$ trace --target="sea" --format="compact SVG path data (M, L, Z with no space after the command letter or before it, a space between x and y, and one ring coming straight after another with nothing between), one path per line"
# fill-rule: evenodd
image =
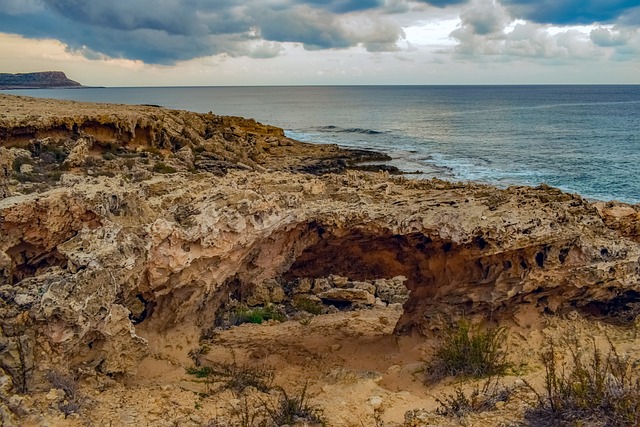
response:
M11 94L95 102L159 105L163 107L246 117L283 128L289 137L302 141L376 150L391 155L391 163L415 178L438 178L454 181L476 181L504 187L515 185L537 186L542 183L595 200L614 200L640 204L640 85L525 85L521 86L328 86L256 87L149 87L48 89L4 91Z

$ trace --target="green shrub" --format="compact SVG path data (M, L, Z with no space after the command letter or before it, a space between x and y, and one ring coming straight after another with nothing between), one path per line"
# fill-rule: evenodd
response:
M21 166L25 164L33 165L36 163L29 157L24 156L20 156L15 158L12 164L12 167L15 173L20 173Z
M281 322L286 320L286 316L273 304L269 304L264 307L249 308L245 306L241 306L236 309L232 316L231 323L235 325L239 325L245 323L249 323L260 324L264 321L271 320L276 320Z
M263 366L250 366L246 364L239 364L236 360L234 355L232 362L212 362L210 366L200 367L191 367L186 370L188 374L193 375L197 378L205 380L205 384L207 389L207 394L212 392L215 393L226 390L230 390L239 395L248 387L253 387L259 391L266 392L270 390L274 375L273 369ZM213 389L211 384L218 384L217 388Z
M538 393L534 388L529 386L538 395L538 401L536 406L527 411L525 418L533 426L554 426L577 425L604 426L638 426L640 419L640 377L629 359L620 356L613 344L609 340L609 350L606 357L593 341L591 350L585 352L576 339L565 341L565 349L571 355L562 365L558 367L558 349L555 343L549 342L549 348L540 355L545 369L545 387L543 393Z
M195 376L197 378L207 378L213 374L213 368L206 366L208 367L190 367L186 369L187 374Z
M156 162L158 163L155 163L152 169L153 172L165 174L171 173L175 173L177 170L171 166L164 164L166 163L160 162Z
M322 314L323 310L324 310L324 306L321 302L317 301L307 298L299 298L295 300L294 305L296 309L307 312L311 314L317 315Z
M506 352L503 348L507 336L505 328L488 328L483 330L478 325L474 325L462 318L454 328L448 328L445 332L443 341L435 354L434 359L427 367L427 382L437 381L447 376L468 376L477 378L504 374L509 365L507 361Z

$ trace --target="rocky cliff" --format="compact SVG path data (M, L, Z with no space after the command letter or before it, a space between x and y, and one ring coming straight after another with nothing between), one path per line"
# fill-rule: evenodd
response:
M75 81L68 79L64 72L56 71L47 71L45 72L21 73L14 74L6 73L0 73L0 89L18 89L41 88L72 87L78 87L82 85Z
M640 246L637 241L638 206L593 203L550 187L499 189L483 185L421 180L348 170L351 162L374 154L344 151L334 146L304 144L286 138L281 130L251 120L146 107L89 104L0 96L5 115L0 118L0 365L15 390L22 392L42 385L45 372L54 368L114 377L132 374L163 334L182 328L203 333L214 328L230 302L280 303L292 287L310 283L301 293L322 303L337 306L393 303L393 296L381 300L389 285L407 287L409 295L394 331L430 333L433 328L467 315L511 322L522 311L551 315L575 312L621 323L634 321L640 299ZM315 292L310 285L327 277L343 278ZM6 408L16 411L16 405L5 398Z

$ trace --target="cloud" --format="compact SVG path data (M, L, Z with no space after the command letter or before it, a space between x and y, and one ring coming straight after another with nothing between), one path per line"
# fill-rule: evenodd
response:
M42 11L45 8L39 0L3 0L0 4L0 13L6 13L4 14L14 15L26 13L33 13Z
M107 0L0 0L0 31L32 38L47 38L61 41L70 52L79 53L90 59L118 58L142 61L149 64L171 65L181 61L218 55L225 57L271 58L287 53L286 44L298 45L309 51L347 49L360 46L370 52L388 52L411 48L410 43L400 43L415 25L424 26L459 14L460 25L450 36L458 45L453 51L457 56L494 58L498 55L522 57L581 57L587 52L599 54L597 49L615 53L619 58L631 58L637 44L637 28L640 23L640 7L636 0ZM567 25L601 22L600 29L590 34L569 31ZM562 31L550 33L546 25L559 25Z
M103 1L81 0L3 0L0 10L0 28L4 31L36 38L52 38L62 41L73 51L86 53L87 57L95 58L104 55L115 58L133 59L156 64L173 64L178 61L224 53L230 56L272 57L282 52L279 42L301 43L307 50L342 49L360 45L371 51L388 51L397 49L396 43L403 35L400 25L383 16L384 0L169 0L115 0ZM258 37L267 44L255 44Z
M510 23L512 19L506 12L504 8L490 0L481 0L473 3L462 11L460 17L462 27L467 27L472 33L480 35L486 35L502 31L506 25Z
M619 18L632 9L638 8L638 0L502 0L503 4L509 8L513 16L538 23L548 24L569 25L587 24L612 22Z
M478 61L512 61L521 59L538 60L545 60L558 63L564 61L573 60L592 59L603 55L591 41L588 34L572 29L551 33L549 26L530 22L520 21L512 26L513 21L504 6L491 0L477 0L464 9L461 13L461 25L449 35L458 42L452 51L457 58Z
M337 13L346 13L355 11L359 11L381 7L385 4L384 0L361 0L357 1L351 0L335 0L331 1L321 0L307 0L300 3L310 5L316 8L322 8Z
M609 48L612 52L612 59L618 61L629 61L633 60L637 61L640 57L640 30L637 28L621 26L615 26L610 28L604 27L599 27L592 30L590 34L591 41L597 46L605 48Z
M468 0L417 0L423 3L426 3L433 6L442 8L455 5L459 5L464 4L468 2Z

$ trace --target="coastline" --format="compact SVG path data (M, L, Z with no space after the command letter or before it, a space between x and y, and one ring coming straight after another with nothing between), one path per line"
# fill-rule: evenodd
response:
M394 159L391 164L409 172L421 169L423 176L433 176L452 181L476 181L504 187L511 185L536 185L543 183L598 200L618 200L629 203L638 203L639 185L634 178L638 166L634 130L629 126L637 109L637 88L563 87L529 91L525 88L500 87L498 92L485 88L375 88L371 87L323 88L309 87L265 88L123 88L91 89L75 91L43 90L19 94L117 102L122 100L129 104L152 104L204 113L212 109L219 114L249 117L286 129L287 135L301 141L336 144L340 147L366 148L390 154Z
M560 337L573 329L582 338L590 335L597 320L626 349L637 348L638 341L613 324L633 325L640 287L636 276L640 249L640 207L615 202L595 204L548 186L497 188L483 184L409 179L384 172L356 171L359 162L385 160L379 153L291 141L282 129L247 119L145 106L82 103L0 95L0 276L2 282L0 375L8 386L0 388L0 404L8 424L98 423L110 416L131 423L160 425L163 420L196 427L217 416L232 418L230 391L205 401L209 385L191 380L185 369L232 357L252 366L274 365L279 386L299 389L306 381L333 426L356 426L380 416L391 425L402 425L409 410L423 408L437 425L449 425L435 410L434 392L452 392L454 384L425 385L413 376L433 354L439 331L461 319L490 319L515 331L511 342L524 360L523 379L534 380L542 374L533 354L546 335ZM92 404L63 417L60 408L67 397L46 379L49 371L78 375L78 387ZM225 325L242 304L254 308L281 307L284 318L259 325ZM523 416L522 405L511 402L494 418L472 418L482 426ZM300 297L319 305L314 318L295 306ZM266 400L274 396L255 390L253 395Z

